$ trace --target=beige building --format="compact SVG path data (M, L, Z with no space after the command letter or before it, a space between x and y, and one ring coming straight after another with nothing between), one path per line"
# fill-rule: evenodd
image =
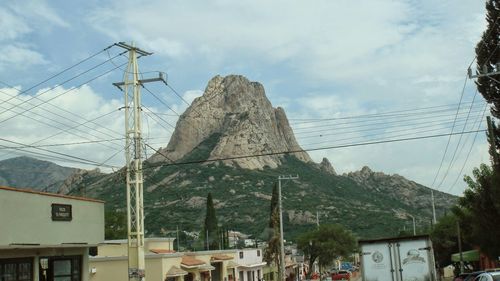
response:
M88 280L89 276L88 268L89 252L104 240L104 202L91 199L4 187L0 186L0 280L35 281L69 280L73 281Z
M173 238L145 238L146 280L187 281L235 281L237 263L235 261L236 250L224 250L192 252L183 252L177 253L173 251ZM100 244L98 248L98 255L90 258L90 281L116 281L127 280L128 276L127 240L111 240Z

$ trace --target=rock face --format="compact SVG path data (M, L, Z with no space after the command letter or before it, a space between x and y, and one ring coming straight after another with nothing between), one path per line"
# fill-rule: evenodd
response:
M210 80L203 95L195 99L191 105L180 117L177 123L176 128L166 148L162 149L148 160L153 163L167 161L164 156L174 161L179 160L191 152L203 142L211 138L215 141L210 149L209 159L221 159L229 157L252 155L265 155L260 157L241 158L222 161L228 165L234 165L247 169L261 169L265 167L276 168L282 163L283 155L272 155L273 153L289 151L301 151L283 109L278 107L274 109L266 96L263 86L259 83L250 81L243 76L231 75L226 77L216 76ZM305 162L313 162L308 154L303 151L291 154Z
M327 158L323 158L322 162L319 164L320 170L329 174L336 175L338 175L337 174L329 160Z
M392 199L397 200L406 204L424 208L429 208L431 203L430 188L424 186L413 181L407 179L397 174L390 175L379 172L375 172L365 165L361 170L348 173L346 176L365 188L384 194ZM455 202L456 198L454 197L439 191L434 191L436 206L441 207L452 206Z

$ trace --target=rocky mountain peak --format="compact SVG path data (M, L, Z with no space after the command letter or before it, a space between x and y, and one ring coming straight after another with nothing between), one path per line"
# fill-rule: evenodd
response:
M319 165L320 169L321 170L325 172L333 175L337 175L337 174L329 160L325 157L324 157Z
M187 110L182 114L177 122L175 130L166 148L162 149L147 161L154 162L166 161L162 154L175 161L181 159L190 153L202 143L210 140L210 151L208 159L217 159L238 156L274 153L301 149L296 140L283 108L273 108L265 93L264 87L259 83L250 81L242 75L230 75L225 77L216 76L209 81L203 95L195 99ZM251 169L261 169L266 166L275 168L281 164L283 159L283 155L268 155L260 157L243 158L223 161L226 165L236 165L242 168ZM299 152L292 155L305 162L313 162L306 152Z

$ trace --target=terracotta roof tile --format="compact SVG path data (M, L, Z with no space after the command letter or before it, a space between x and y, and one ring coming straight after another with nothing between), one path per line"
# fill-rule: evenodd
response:
M174 253L177 252L173 250L161 249L150 249L150 251L156 254L165 254Z
M191 256L183 256L182 259L181 264L188 266L196 266L205 264L205 262L201 260L195 258Z
M232 257L227 255L221 254L216 254L218 255L213 255L211 258L212 261L218 261L231 260L234 258Z

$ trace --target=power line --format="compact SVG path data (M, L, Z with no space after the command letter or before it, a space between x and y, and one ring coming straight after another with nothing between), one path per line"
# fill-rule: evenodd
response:
M172 131L164 126L163 126L162 122L157 121L160 120L164 122L164 123L168 125L172 128L175 129L175 127L167 121L165 120L160 116L154 113L148 108L144 106L141 107L148 111L152 114L158 119L153 118L152 116L147 113L149 112L143 112L147 115L152 118L155 122L161 126L170 133L174 133Z
M41 93L30 98L13 107L10 108L3 112L0 112L0 115L9 111L16 107L31 101L31 100L36 99L44 101L42 103L32 107L31 109L25 111L28 111L34 108L46 103L54 98L48 99L50 100L43 100L39 98L40 96L61 86L95 69L96 69L110 61L108 60L107 60L103 62L83 72L82 72L75 76L66 80L60 84L57 85L46 90ZM107 74L107 72L103 74L93 79L92 79L88 81L92 81L98 78L104 76L102 75ZM9 120L14 117L9 117L11 118L5 119L0 121L0 124L5 122L5 121ZM76 87L77 88L83 85L89 83L87 82L86 82ZM11 98L6 101L9 101L15 97L11 97ZM119 67L115 67L113 70ZM114 57L121 55L119 54ZM64 92L67 93L68 91ZM74 89L69 89L72 90Z
M440 172L446 156L447 152L451 139L451 135L450 135L447 142L439 167L431 185L431 188L433 188L438 176ZM466 86L468 79L467 75L466 75L461 93L459 102L455 116L455 121L457 117L460 109L463 98L465 91ZM452 127L451 133L453 133L455 127L455 123Z
M117 133L110 129L105 127L98 123L92 122L94 120L90 120L90 121L85 118L70 111L53 104L49 103L47 104L62 111L70 114L86 121L86 122L82 123L85 124L91 122L101 128L107 129L107 130L112 132ZM72 122L77 123L77 121L72 120L67 118L67 117L55 112L50 110L46 108L42 109L52 114L65 120L71 121ZM31 113L44 118L49 119L49 118L44 116L41 114L34 112ZM18 105L8 101L2 101L14 105L14 107L18 106ZM23 116L28 117L27 116L24 111L23 113L18 113ZM3 93L10 96L11 95L3 91L0 90L0 93ZM11 96L19 100L23 100L22 99L16 96ZM93 129L93 128L86 126L89 129ZM42 100L37 97L35 99ZM100 132L96 130L98 132L103 134L105 133ZM64 126L68 126L70 125L66 125ZM56 122L58 121L53 121Z
M69 132L70 130L75 129L80 126L86 123L94 121L98 119L106 116L115 111L108 113L88 121L66 129L62 128L50 123L40 120L39 120L28 115L23 115L24 117L34 121L59 130L61 131L50 136L34 142L30 144L32 145L56 136L66 132L70 133L72 135L89 140L91 140L87 137L78 135L79 134ZM42 118L55 123L59 124L63 126L70 126L59 121L48 117L42 116L42 115L35 112L31 112L33 115L42 117ZM76 130L82 133L87 134L96 138L100 138L99 137L93 134L91 134L85 131L81 130ZM107 147L112 148L111 146L105 145ZM1 108L5 108L6 107L0 106ZM24 114L22 113L17 113L20 114Z
M448 194L454 188L460 177L466 165L471 153L475 143L478 133L477 131L474 135L474 137L471 145L465 159L463 164L455 180L452 185L448 188ZM487 104L484 108L484 110L482 116L477 121L476 119L478 125L477 128L479 129L485 113L488 107Z
M443 122L449 120L448 118L440 120L440 119L426 121L424 122L415 122L420 121L427 119L433 119L436 117L448 117L448 115L440 115L442 116L437 116L417 118L408 120L398 120L390 122L377 123L373 124L366 124L355 126L349 126L337 128L333 128L329 130L333 131L334 133L329 134L322 133L326 131L324 130L318 130L307 132L299 132L294 135L309 134L319 132L323 134L317 135L313 135L299 136L298 139L304 139L321 137L326 136L337 135L341 133L343 134L350 133L357 133L365 131L383 130L391 128L400 127L409 127L422 124L426 124L438 122ZM360 130L353 130L343 131L346 129L357 128L361 128L364 127L368 127L368 129ZM396 124L396 125L384 126L380 127L372 127L378 125L386 125L388 124ZM402 123L405 123L401 125L397 125L398 123ZM478 113L482 111L478 111L473 113Z
M122 140L125 138L118 138L114 139L98 140L88 141L70 142L64 143L60 143L48 144L38 145L30 144L19 146L12 146L6 147L6 145L3 149L33 148L54 147L66 146L81 145L92 144L97 143L108 142Z
M444 174L442 179L438 185L438 189L441 187L449 172L450 171L456 156L457 152L462 140L463 135L460 135L459 140L456 146L451 159L447 168ZM470 107L468 112L466 121L463 127L462 131L465 131L468 120L474 104L474 101L476 97L478 92L476 88L475 94L474 92L473 102Z
M170 158L169 157L162 153L158 150L157 150L153 147L147 143L144 143L147 147L151 148L154 152L159 154L164 157L164 158L168 160L172 163L175 163L175 161Z
M427 112L418 113L414 113L414 111L421 111L429 109L433 109L447 107L453 107L449 109L440 110L436 111L427 111L431 113L434 112L441 112L446 111L453 110L457 104L447 104L445 105L433 106L427 107L413 108L400 110L383 112L379 113L354 115L342 117L328 118L290 118L289 120L305 121L303 122L294 122L297 124L303 124L319 122L330 121L342 120L349 119L377 118L382 117L382 118L387 117L395 117L412 115L419 114L424 114ZM461 103L463 104L467 104L472 102Z
M409 114L404 116L398 117L389 117L383 120L378 119L368 120L360 120L345 122L337 123L335 124L317 125L305 127L294 128L294 132L295 131L299 134L307 132L311 129L322 128L332 128L336 127L340 125L345 125L349 128L369 126L383 124L389 124L405 122L410 122L415 120L430 119L440 117L447 117L451 114L440 114L430 115L426 113L420 116L413 114ZM363 125L354 126L351 124L357 124L360 123ZM390 120L397 118L396 120L392 121ZM437 111L432 113L438 113ZM464 114L463 112L458 114ZM450 110L446 110L445 112ZM454 116L455 114L451 115Z
M64 73L81 64L97 56L103 52L108 50L115 45L113 44L114 45L110 45L102 50L93 54L86 58L80 61L73 65L68 67L57 73L49 77L38 83L23 91L19 91L18 95L20 95L29 91L33 89L38 86L39 86L48 81ZM1 83L9 87L13 88L15 88L11 86L4 82L0 81L0 83Z
M150 169L163 166L173 166L204 163L238 159L259 157L277 155L285 155L297 153L302 153L312 151L316 151L333 149L362 146L368 145L388 143L407 141L414 140L433 138L441 137L445 136L449 136L479 132L484 132L487 130L477 130L473 131L470 131L458 133L449 133L432 135L406 138L377 141L347 144L341 145L315 148L275 152L264 153L249 155L234 156L222 158L207 159L173 163L169 164L164 164L152 165L143 169Z
M180 117L180 114L178 113L172 108L161 99L155 94L146 87L143 84L143 88L149 93L157 100L165 106L170 110L176 114L176 115Z
M38 147L32 146L27 145L19 142L9 140L2 138L0 138L0 141L2 141L19 145L24 146L25 146L28 148L32 148L34 149L43 151L66 157L80 161L83 161L94 164L99 164L99 163L92 160L90 160L83 158L59 152L46 149Z
M26 109L19 114L17 114L3 120L0 120L0 124L1 124L11 119L16 117L21 114L25 112L30 111L57 98L70 92L76 89L77 88L89 83L113 71L119 67L115 67L103 73L88 80L74 88L70 89L66 91L47 100L45 100L41 103L31 107L32 108ZM125 62L123 65L126 64Z
M310 145L315 145L324 143L328 143L347 140L360 139L364 139L368 137L375 136L384 135L388 135L400 132L404 132L408 131L412 134L419 133L423 133L421 132L423 131L409 131L411 130L427 128L439 126L441 128L433 129L432 131L449 129L449 127L441 127L446 124L451 124L454 122L444 122L446 123L441 123L429 126L429 124L427 124L423 126L414 127L405 129L389 131L389 132L384 131L382 132L372 134L357 136L359 137L353 137L337 139L321 141L322 142L319 142L301 144L305 146ZM422 132L427 132L426 130ZM389 136L387 137L391 137L393 136ZM433 122L428 122L431 123Z

